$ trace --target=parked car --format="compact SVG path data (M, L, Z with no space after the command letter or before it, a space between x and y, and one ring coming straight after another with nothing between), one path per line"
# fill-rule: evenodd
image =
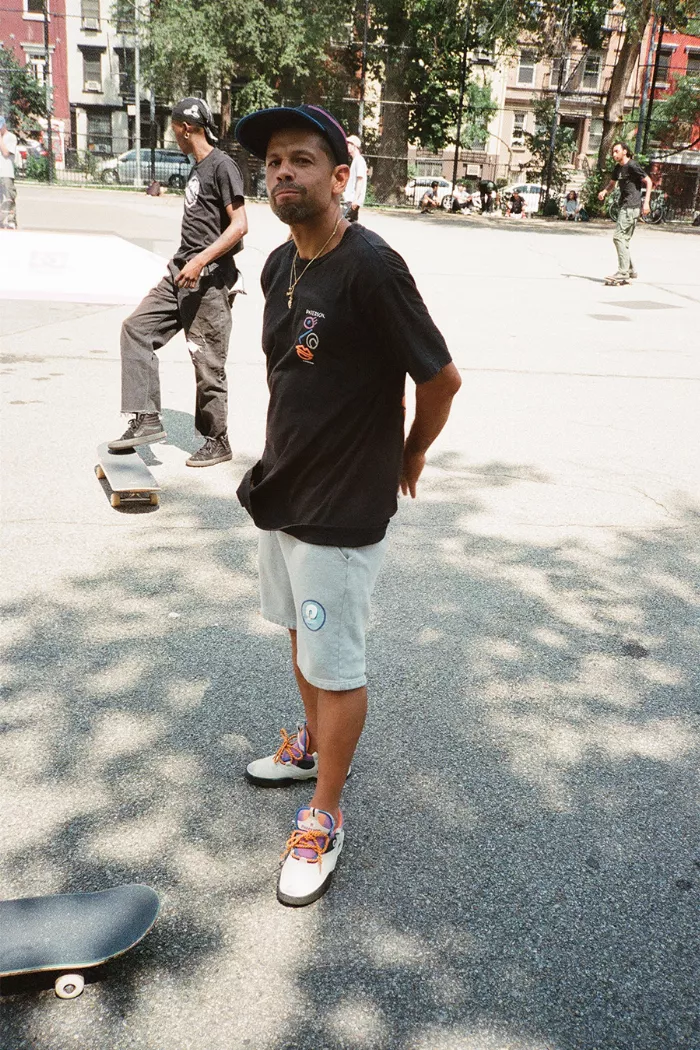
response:
M540 194L543 189L539 184L527 184L521 183L498 190L501 202L505 211L505 206L515 190L524 199L528 215L533 215L539 210Z
M18 141L17 153L15 157L15 168L17 174L23 173L26 168L27 160L31 158L39 159L47 156L47 152L44 146L38 140L30 139Z
M453 184L443 177L437 176L421 176L409 180L405 187L404 191L407 201L412 204L419 205L424 193L431 188L433 182L438 182L438 200L441 208L449 210L452 200Z
M155 149L155 180L174 188L184 188L190 172L189 160L177 150ZM107 184L133 184L136 173L136 150L132 149L113 159L103 162L100 166L100 180ZM151 168L151 149L141 149L141 178L145 181L150 180Z

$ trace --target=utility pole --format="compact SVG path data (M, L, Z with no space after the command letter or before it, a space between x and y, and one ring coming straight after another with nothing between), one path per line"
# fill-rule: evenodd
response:
M571 12L570 6L566 13L562 27L562 36L560 60L554 103L554 109L551 127L546 173L544 202L549 201L553 170L553 166L556 143L556 135L559 123L560 102L564 80L564 74L567 62L569 38L569 20Z
M641 94L635 145L635 153L639 153L642 147L650 76L650 70L654 64L653 57L655 53L655 42L657 23L654 17L649 44L647 59L644 70L642 89Z
M49 0L43 0L43 8L44 64L44 74L47 120L47 174L49 183L53 181L54 173L54 162L52 136L52 95L50 77L49 15Z
M465 17L465 26L460 68L460 85L458 105L457 121L453 167L452 181L453 189L457 182L458 164L461 135L464 96L467 72L467 54L469 27L469 13L468 8Z
M134 2L134 27L135 35L134 58L135 117L134 141L136 157L135 170L135 186L142 187L141 161L141 115L140 98L141 94L140 77L140 49L138 12L138 0Z
M361 91L358 115L358 135L362 142L363 132L365 102L366 82L367 58L368 25L369 11L369 0L365 0L363 28L362 60L361 65Z
M651 118L658 76L659 66L661 54L661 48L665 25L663 17L660 22L656 53L648 106L644 128L642 147L642 153L646 155L647 149Z
M155 91L152 86L150 89L150 182L155 181L155 163L156 141L157 132L156 123L156 100Z

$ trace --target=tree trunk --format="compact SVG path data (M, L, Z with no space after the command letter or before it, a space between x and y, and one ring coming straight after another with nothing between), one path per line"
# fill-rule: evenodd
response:
M381 112L381 135L378 156L373 166L372 185L378 200L383 203L398 203L403 201L403 188L407 181L408 164L409 90L407 86L410 52L408 48L409 23L401 4L388 26L386 38L387 46L384 84L382 89Z
M624 114L625 101L631 77L640 52L640 46L651 11L651 0L644 0L638 19L628 24L613 72L606 100L603 121L603 133L599 150L597 164L598 169L603 171L607 168L611 148L616 136Z

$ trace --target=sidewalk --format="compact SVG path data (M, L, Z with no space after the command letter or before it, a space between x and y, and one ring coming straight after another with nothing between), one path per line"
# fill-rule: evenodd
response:
M3 1050L541 1050L698 1050L698 709L700 478L698 421L700 297L694 242L655 230L635 235L639 283L608 289L598 281L614 264L610 239L427 221L420 232L403 218L370 213L367 222L405 255L465 379L451 421L432 452L416 503L402 500L376 599L369 644L370 714L344 802L348 838L331 892L310 909L282 909L274 897L277 860L304 788L256 793L240 776L247 761L274 748L278 726L293 727L300 714L284 635L257 615L255 531L234 497L237 481L262 448L267 395L260 339L262 262L285 232L264 206L250 205L244 265L249 295L236 301L230 362L232 463L197 472L183 466L194 445L192 369L181 337L160 355L168 442L150 450L163 490L160 508L114 510L93 472L96 445L120 430L118 337L129 306L1 300L4 683L0 743L0 876L5 897L144 881L163 897L163 915L149 937L72 1003L13 985L0 998ZM144 210L141 197L101 209L98 227L163 256L177 234L178 208ZM49 191L32 206L58 226L98 221L88 201L57 207Z

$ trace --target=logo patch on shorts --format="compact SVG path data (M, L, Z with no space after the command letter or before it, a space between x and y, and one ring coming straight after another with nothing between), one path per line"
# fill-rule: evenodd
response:
M318 601L308 600L302 603L301 610L302 618L306 627L313 631L317 631L322 628L326 620L326 613L323 607Z

